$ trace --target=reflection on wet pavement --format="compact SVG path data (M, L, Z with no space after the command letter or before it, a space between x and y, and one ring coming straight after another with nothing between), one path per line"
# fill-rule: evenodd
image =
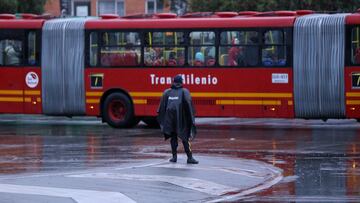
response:
M199 127L199 133L197 139L192 143L195 157L199 154L218 154L242 158L264 161L282 169L284 178L280 183L266 190L247 197L242 200L251 201L295 201L316 202L321 201L360 202L360 127L355 129L320 128L299 128L295 129L287 128L280 129L274 128L261 128L223 126L208 126L204 125ZM105 125L49 125L14 124L0 126L0 173L4 176L8 174L49 171L62 171L109 166L144 158L158 158L163 153L171 154L169 143L164 141L158 129L148 129L144 126L140 126L134 129L112 129ZM183 153L181 145L178 149Z
M283 176L285 177L282 182L265 191L252 196L244 200L251 201L271 201L275 202L282 201L311 201L316 202L323 201L327 202L332 201L360 202L360 170L359 166L360 160L360 130L308 129L285 129L281 130L271 129L259 129L229 130L225 131L211 129L202 133L208 138L197 141L196 149L201 152L226 154L238 157L265 161L284 170Z

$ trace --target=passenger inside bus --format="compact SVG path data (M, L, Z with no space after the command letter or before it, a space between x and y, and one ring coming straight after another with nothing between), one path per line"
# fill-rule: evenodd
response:
M8 40L8 44L3 51L5 55L4 60L5 61L4 65L19 65L20 63L20 52L19 47L18 49L13 41L14 40Z
M168 62L167 60L167 65L170 66L176 66L177 64L176 57L175 56L175 52L170 52Z
M214 66L216 61L215 58L215 47L213 46L209 46L211 47L207 47L206 50L206 65L209 66Z
M242 48L236 45L239 45L239 40L236 38L235 37L232 41L232 45L234 45L229 49L228 54L228 59L227 63L229 63L226 65L231 66L237 66L238 64L238 58L240 57L242 50L240 49Z
M125 46L125 52L123 58L124 56L124 61L123 65L131 65L129 66L137 65L138 63L138 56L135 50L133 50L133 44L131 43L127 43Z
M262 64L265 66L285 66L286 64L286 60L284 55L285 54L281 52L282 49L276 46L271 46L267 48L263 48L262 55Z
M153 65L156 66L163 66L164 64L163 49L165 48L161 48L157 47L158 48L154 48L156 55L154 62L153 60Z
M145 65L150 66L152 66L154 63L156 59L157 54L155 50L151 47L146 47L144 51L144 59Z
M195 66L203 66L204 64L204 54L203 56L202 52L197 52L195 55L194 67Z
M185 56L184 51L183 49L182 51L178 52L178 65L181 66L185 65L185 58L184 54Z

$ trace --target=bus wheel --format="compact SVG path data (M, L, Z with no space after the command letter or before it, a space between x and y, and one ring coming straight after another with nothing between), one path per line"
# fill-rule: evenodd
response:
M146 127L153 128L160 128L160 126L158 122L156 117L145 117L141 120L148 126Z
M103 107L103 119L111 126L117 128L126 128L134 126L136 124L133 105L131 103L129 98L125 95L121 93L112 93L105 99Z

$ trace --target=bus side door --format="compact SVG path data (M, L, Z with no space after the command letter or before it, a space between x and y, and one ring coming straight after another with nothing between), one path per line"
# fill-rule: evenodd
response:
M23 83L24 85L23 68L22 66L23 62L24 34L24 30L20 29L2 29L0 32L0 113L23 113L23 105L24 101L23 96Z
M24 113L31 114L39 114L42 112L41 97L41 78L40 57L40 53L41 43L40 45L41 37L41 30L26 30L25 33L25 43L26 41L25 50L26 48L24 60L26 65L24 69L22 80L24 91Z

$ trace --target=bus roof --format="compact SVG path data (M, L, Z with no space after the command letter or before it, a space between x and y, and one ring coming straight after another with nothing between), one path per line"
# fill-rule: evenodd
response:
M0 29L5 29L3 28L10 29L41 29L45 20L43 19L0 19Z
M159 19L155 18L145 19L126 19L122 18L110 19L96 19L88 20L85 25L86 29L134 29L140 28L147 29L163 29L170 28L168 29L195 28L203 29L210 28L237 28L241 27L245 28L268 27L293 27L294 22L296 17L292 16L287 16L285 17L246 17L224 18L179 18Z
M348 15L346 18L346 24L360 24L360 13L353 13L355 14Z

